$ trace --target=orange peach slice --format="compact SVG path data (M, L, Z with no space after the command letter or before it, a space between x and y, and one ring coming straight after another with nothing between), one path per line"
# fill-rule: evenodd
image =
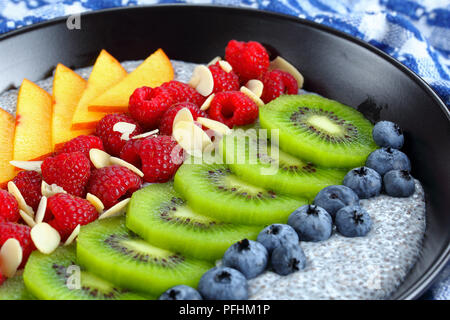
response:
M9 163L13 158L13 147L14 135L15 121L13 116L4 110L0 108L0 187L3 188L9 180L15 177L15 168Z
M162 49L159 49L151 55L140 65L132 72L126 76L123 80L89 103L88 111L105 112L126 112L128 109L128 105L129 99L134 90L143 86L156 87L165 82L172 80L174 76L174 72L171 62Z

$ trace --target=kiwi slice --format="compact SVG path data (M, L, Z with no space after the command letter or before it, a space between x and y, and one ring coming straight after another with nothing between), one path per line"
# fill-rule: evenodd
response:
M281 150L277 145L273 145L265 138L256 138L255 136L244 131L234 131L233 133L224 137L221 142L221 146L220 150L223 154L224 160L235 174L246 181L251 181L259 186L283 193L312 198L322 189L327 186L332 185L341 184L344 177L348 170L320 167L310 162L304 161L289 154Z
M306 199L279 193L270 188L266 188L246 182L231 172L230 168L223 164L209 164L204 162L200 164L194 164L196 161L187 161L179 168L174 179L175 190L179 191L194 210L200 214L215 218L225 222L253 225L264 225L278 222L286 223L289 215L297 208L307 203Z
M6 279L2 285L0 285L0 301L5 300L36 300L27 290L24 283L23 276L20 274L10 278Z
M377 148L372 136L373 125L360 113L356 110L339 102L311 94L301 95L282 95L259 109L260 123L262 128L273 130L279 130L279 145L283 151L321 166L332 167L351 168L363 165L368 155Z
M151 294L159 295L173 286L182 284L195 287L203 274L213 266L208 262L186 258L181 254L153 246L126 228L124 217L115 217L96 221L81 228L77 241L77 254L78 262L88 270L116 284L141 292L147 292Z
M153 245L163 248L182 253L195 258L214 261L221 258L226 250L234 243L244 238L255 239L263 227L238 225L223 222L198 214L190 208L188 204L179 193L174 190L172 182L163 184L152 184L134 193L129 204L126 219L126 226Z
M75 245L67 247L60 247L50 255L46 255L36 251L33 252L26 265L23 277L26 287L31 294L41 300L142 300L147 299L142 296L120 288L101 278L91 273L84 270L75 264L76 260L75 249Z

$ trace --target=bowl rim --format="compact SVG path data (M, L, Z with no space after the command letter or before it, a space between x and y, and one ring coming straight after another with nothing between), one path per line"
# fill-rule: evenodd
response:
M291 15L253 8L212 4L205 5L197 4L169 3L171 4L162 4L142 5L119 7L115 7L79 13L81 17L86 16L105 14L124 11L130 11L144 9L148 9L191 8L228 11L234 14L251 14L274 18L302 24L312 28L320 30L351 42L370 51L395 67L405 74L419 86L440 108L450 123L450 111L442 99L428 83L413 71L393 57L365 41L354 36L328 26L303 18ZM450 241L433 264L408 288L401 295L396 297L396 299L403 300L410 300L418 298L426 289L430 287L438 275L450 260ZM7 39L32 31L57 24L64 23L70 15L65 15L18 28L7 32L0 35L0 42Z

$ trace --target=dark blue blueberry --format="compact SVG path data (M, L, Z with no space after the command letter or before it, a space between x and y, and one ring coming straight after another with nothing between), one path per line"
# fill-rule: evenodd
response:
M203 298L209 300L248 300L248 286L246 277L242 273L235 269L227 267L214 267L206 272L201 278L198 285L198 289Z
M393 170L386 173L383 178L384 188L387 194L394 197L408 197L415 193L415 183L413 178L409 172L404 170Z
M403 146L404 140L403 132L400 127L396 124L392 122L388 121L379 121L374 127L372 133L373 138L376 144L381 147L390 147L395 149L399 149Z
M370 231L372 224L371 218L366 210L361 207L357 206L348 206L339 210L336 215L335 224L338 232L344 236L349 237L355 237L364 236Z
M359 205L359 199L356 193L351 189L345 186L341 185L333 185L324 188L317 194L313 203L325 209L331 216L334 220L336 212L340 209L345 206L354 205Z
M409 158L402 152L398 150L390 148L382 148L374 151L369 155L366 161L366 166L375 170L382 176L387 172L393 170L404 170L411 171L411 164Z
M280 275L287 275L305 268L306 262L306 257L299 244L286 244L278 247L273 250L271 258L271 264L273 271Z
M366 167L359 167L352 170L348 172L344 178L343 183L346 186L350 188L357 194L360 199L365 199L373 197L379 195L381 191L382 185L382 179L380 175L374 170L370 168Z
M179 286L175 286L168 290L163 293L159 298L159 300L202 300L202 298L199 292L191 287L190 287L186 285L177 285Z
M224 266L233 268L239 271L246 276L247 279L251 279L262 273L266 269L268 262L268 251L261 243L247 239L243 239L229 247L225 253L222 260Z
M280 245L286 243L298 244L299 240L298 236L295 230L290 226L286 224L272 224L262 230L257 237L257 241L261 243L267 250L271 254L274 249Z
M288 219L288 224L294 228L298 235L300 241L314 241L314 242L326 240L331 236L332 230L332 218L325 209L315 205L304 205L293 212Z

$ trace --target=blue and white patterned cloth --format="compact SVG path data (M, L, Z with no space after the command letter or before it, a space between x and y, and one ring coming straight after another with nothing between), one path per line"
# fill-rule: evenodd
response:
M386 52L407 66L429 83L450 108L450 0L272 0L112 0L0 0L0 34L27 25L61 16L120 6L145 5L160 3L194 3L203 4L207 3L255 8L288 14L315 21L343 31L366 41ZM424 295L422 299L450 299L450 265L448 265L435 285Z

